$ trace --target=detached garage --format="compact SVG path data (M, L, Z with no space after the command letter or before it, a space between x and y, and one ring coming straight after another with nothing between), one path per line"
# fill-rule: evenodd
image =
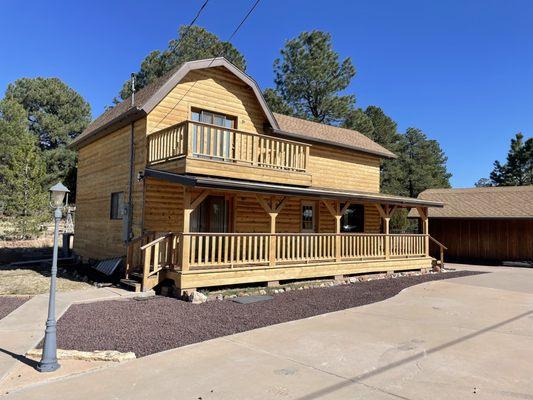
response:
M506 261L533 261L533 186L522 186L518 187L491 187L460 189L430 189L423 192L419 195L419 199L439 201L444 203L444 208L430 208L429 213L429 232L431 236L448 247L445 257L447 261L463 261L492 263Z

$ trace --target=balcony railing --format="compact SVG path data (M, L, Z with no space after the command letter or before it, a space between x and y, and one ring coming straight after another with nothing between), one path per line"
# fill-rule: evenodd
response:
M309 145L298 142L255 133L247 132L194 121L185 121L181 123L159 131L148 136L148 164L151 165L168 161L186 156L209 160L248 165L264 168L298 172L306 172L309 155Z

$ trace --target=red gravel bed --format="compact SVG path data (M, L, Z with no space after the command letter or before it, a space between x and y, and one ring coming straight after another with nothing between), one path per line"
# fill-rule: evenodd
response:
M434 274L375 280L331 287L292 291L274 295L274 299L269 301L249 304L238 304L230 300L212 301L196 305L172 298L158 297L142 300L127 300L105 301L71 306L58 322L58 349L75 349L84 351L105 350L132 351L139 357L166 350L236 333L280 323L359 306L384 300L395 295L405 288L425 282L478 274L476 272L460 271Z
M0 320L15 310L23 304L30 299L30 297L22 296L0 296Z

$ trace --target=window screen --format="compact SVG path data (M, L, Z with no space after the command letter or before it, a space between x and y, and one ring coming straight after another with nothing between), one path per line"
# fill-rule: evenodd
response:
M116 192L111 194L110 216L111 219L122 219L123 199L123 192Z

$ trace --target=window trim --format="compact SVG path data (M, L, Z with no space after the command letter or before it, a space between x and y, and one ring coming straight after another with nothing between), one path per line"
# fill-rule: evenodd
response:
M302 233L316 233L317 229L317 206L315 201L303 201L301 202L300 211L300 229ZM304 229L303 210L307 205L307 207L311 206L312 210L312 228L310 229Z
M111 192L110 197L110 210L109 214L110 220L123 220L122 209L124 206L124 191L119 191L121 192ZM118 199L117 202L117 207L116 214L115 216L114 209L114 204L113 200L115 195L116 195Z

